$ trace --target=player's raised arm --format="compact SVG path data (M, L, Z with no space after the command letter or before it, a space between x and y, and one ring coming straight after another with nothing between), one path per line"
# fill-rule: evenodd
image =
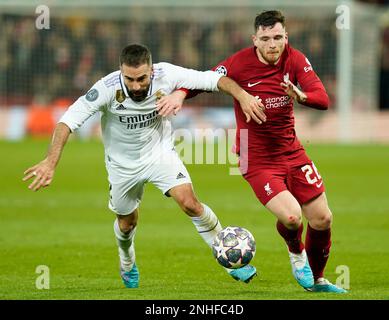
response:
M307 58L300 52L296 50L296 67L296 75L297 81L301 88L301 90L287 78L280 84L288 95L299 102L299 103L309 107L321 110L325 110L328 109L329 103L329 99L327 93L323 84L319 78L314 71L312 66Z
M212 71L200 71L186 68L167 63L159 63L160 69L161 67L169 83L172 90L176 90L169 95L163 97L157 101L156 105L159 115L164 116L169 116L176 113L181 109L188 90L214 91L218 91L218 82L222 75ZM182 90L177 90L181 88L186 88Z
M246 117L246 121L248 122L252 119L259 124L261 124L266 121L266 116L264 112L264 107L260 99L258 99L249 94L244 90L233 80L224 76L218 80L218 89L232 96L239 101L242 110ZM164 116L169 116L172 114L176 115L181 109L188 92L189 91L180 89L167 96L162 97L157 103L157 110L159 111L159 115Z
M252 118L259 124L266 121L266 116L264 112L264 107L259 99L257 99L246 92L233 80L219 72L211 71L205 71L203 72L184 68L165 63L164 66L168 73L175 76L172 85L172 87L176 89L183 88L191 90L216 91L220 90L234 97L240 104L242 109L246 116L247 122ZM182 105L188 91L184 90L177 90L172 95L163 97L157 102L157 109L160 115L165 116L171 115L172 113L176 114L182 107Z
M66 143L71 132L69 127L63 123L58 123L55 128L49 149L46 158L42 161L35 165L29 168L24 172L23 182L33 178L33 182L29 185L29 189L36 191L43 187L49 186L52 181L54 174L55 169L58 163L63 149Z

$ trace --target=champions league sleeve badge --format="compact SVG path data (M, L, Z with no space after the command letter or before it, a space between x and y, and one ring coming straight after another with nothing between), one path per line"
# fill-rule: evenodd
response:
M93 89L89 90L85 96L86 100L90 102L92 102L96 100L97 100L97 99L99 95L99 93L97 89Z
M215 73L216 72L225 76L227 75L227 70L225 66L221 65L219 66L215 69Z

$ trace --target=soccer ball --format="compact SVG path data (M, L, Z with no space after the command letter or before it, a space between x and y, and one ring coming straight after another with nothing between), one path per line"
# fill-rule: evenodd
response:
M212 245L212 252L218 263L227 268L234 269L242 267L248 264L254 256L256 251L256 245L255 240L251 233L248 230L241 227L233 226L228 226L220 231L217 235Z

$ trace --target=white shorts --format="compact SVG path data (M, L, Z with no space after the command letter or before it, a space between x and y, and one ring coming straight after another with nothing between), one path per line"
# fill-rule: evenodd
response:
M156 163L146 166L139 172L133 176L129 176L128 180L118 183L110 183L110 190L109 209L119 215L127 215L132 213L140 204L144 191L145 183L150 182L163 192L162 193L168 196L167 193L170 189L181 184L192 183L188 172L185 166L174 150L164 152L164 163Z

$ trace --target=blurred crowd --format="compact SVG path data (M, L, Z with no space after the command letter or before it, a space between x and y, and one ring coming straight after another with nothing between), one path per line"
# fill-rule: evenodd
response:
M152 50L154 62L165 61L200 70L207 70L231 54L242 48L252 45L251 36L253 32L252 19L226 19L206 22L193 19L149 20L139 21L135 19L118 20L82 18L78 17L64 18L55 17L51 18L49 30L35 28L35 16L30 17L5 14L0 16L0 55L0 106L14 105L29 106L34 110L38 110L30 122L34 125L38 119L45 119L46 106L65 108L79 96L83 94L100 78L118 68L118 57L123 45L136 42L146 44ZM332 19L318 19L303 17L299 20L287 19L290 43L306 54L325 85L334 107L336 100L336 28ZM380 93L381 108L389 108L389 27L389 22L382 30L381 72ZM232 104L229 97L218 95L202 95L190 103L213 106L224 106ZM52 127L48 126L45 130L50 131ZM368 2L380 3L380 0Z
M380 21L381 37L381 49L379 54L380 56L380 74L379 78L380 86L379 91L380 97L379 102L379 106L381 110L389 110L389 0L357 0L360 2L367 3L380 6L381 8L385 8L387 12L383 17L382 21Z
M389 10L387 14L382 20L381 27L382 32L381 33L381 37L382 41L381 43L380 76L380 109L385 109L389 110Z
M108 21L74 18L53 18L49 30L38 30L33 27L35 22L34 18L4 15L0 19L1 32L0 37L0 50L2 58L0 62L0 94L7 97L8 104L17 101L24 103L33 99L50 100L57 98L74 98L85 92L96 80L118 68L118 56L122 48L129 43L137 42L147 44L152 52L154 61L167 61L175 64L200 70L207 70L237 50L251 45L252 21L228 20L216 23L208 23L192 21L151 21L147 22L129 21ZM329 28L334 24L323 21L312 24L302 21L288 21L288 28L293 31L290 35L291 43L306 53L320 76L329 82L334 79L335 67L335 32ZM212 104L224 104L219 100L212 101Z

